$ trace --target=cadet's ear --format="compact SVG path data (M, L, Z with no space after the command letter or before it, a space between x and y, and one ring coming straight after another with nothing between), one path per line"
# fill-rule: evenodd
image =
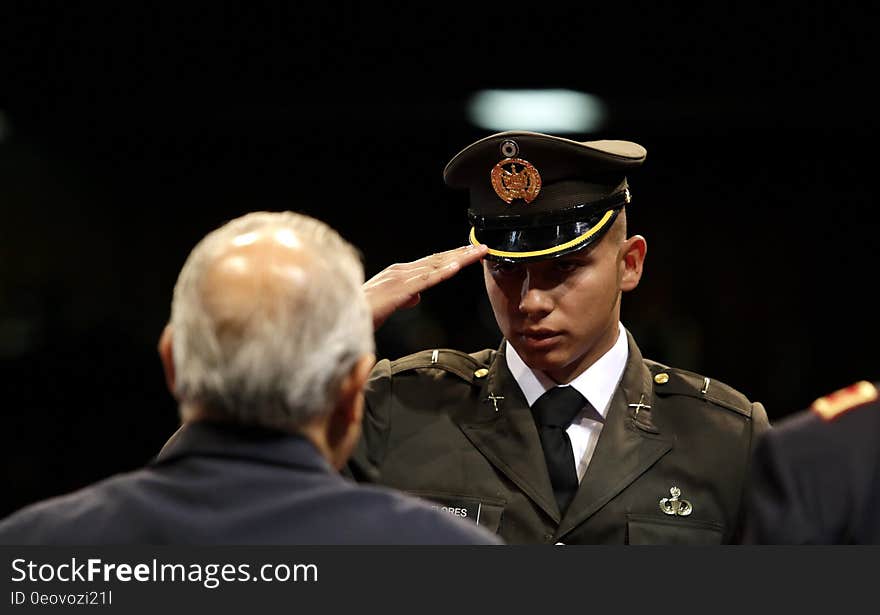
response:
M642 275L644 261L646 256L647 246L645 238L639 235L634 235L623 242L620 253L621 273L621 290L625 291L629 291L635 288L638 284Z
M172 329L169 323L164 329L159 339L158 348L160 359L162 363L165 376L166 384L170 393L176 398L176 390L175 385L176 381L173 358Z

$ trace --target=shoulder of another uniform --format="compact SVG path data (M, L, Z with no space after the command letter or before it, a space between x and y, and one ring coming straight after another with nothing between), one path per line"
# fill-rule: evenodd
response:
M866 381L861 381L817 399L810 407L810 411L826 421L832 421L846 413L856 409L870 407L878 400L878 389L876 385Z
M488 373L488 369L497 352L489 349L470 354L452 349L432 349L415 353L389 362L388 368L391 376L403 374L420 370L429 372L433 371L438 375L449 373L470 384L482 380Z
M720 381L689 371L667 366L650 360L644 360L652 374L655 394L661 397L680 395L696 398L748 417L752 416L752 404L746 396L732 387Z

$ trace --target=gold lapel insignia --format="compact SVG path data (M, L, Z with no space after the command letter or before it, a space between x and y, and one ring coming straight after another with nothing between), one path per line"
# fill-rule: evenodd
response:
M667 515L686 516L691 514L693 508L690 502L686 500L680 500L681 491L678 487L674 486L670 489L671 498L662 498L659 502L660 509Z
M497 195L509 205L516 198L522 199L527 203L531 203L537 196L541 188L541 176L535 167L529 162L520 158L507 158L497 163L491 171L491 183Z

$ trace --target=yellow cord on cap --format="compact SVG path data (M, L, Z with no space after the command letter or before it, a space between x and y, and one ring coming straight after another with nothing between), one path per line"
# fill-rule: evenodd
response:
M572 247L590 238L603 228L611 218L615 210L608 210L597 224L587 232L580 236L561 245L546 249L526 252L511 252L489 249L488 254L496 256L514 258L522 258L549 255ZM480 243L476 238L475 231L475 227L472 227L469 238L471 245L480 245Z

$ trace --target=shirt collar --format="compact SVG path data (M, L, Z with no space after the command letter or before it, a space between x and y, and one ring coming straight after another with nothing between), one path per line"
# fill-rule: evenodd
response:
M627 337L623 325L618 322L618 336L614 345L603 355L569 384L581 393L605 418L611 398L622 376L628 357ZM547 390L558 385L541 371L529 368L508 341L506 345L505 355L508 368L522 391L530 407Z
M188 456L217 456L227 458L245 459L277 465L289 466L332 473L334 470L312 442L302 436L264 428L207 421L185 423L171 438L152 462L153 464L164 463Z

